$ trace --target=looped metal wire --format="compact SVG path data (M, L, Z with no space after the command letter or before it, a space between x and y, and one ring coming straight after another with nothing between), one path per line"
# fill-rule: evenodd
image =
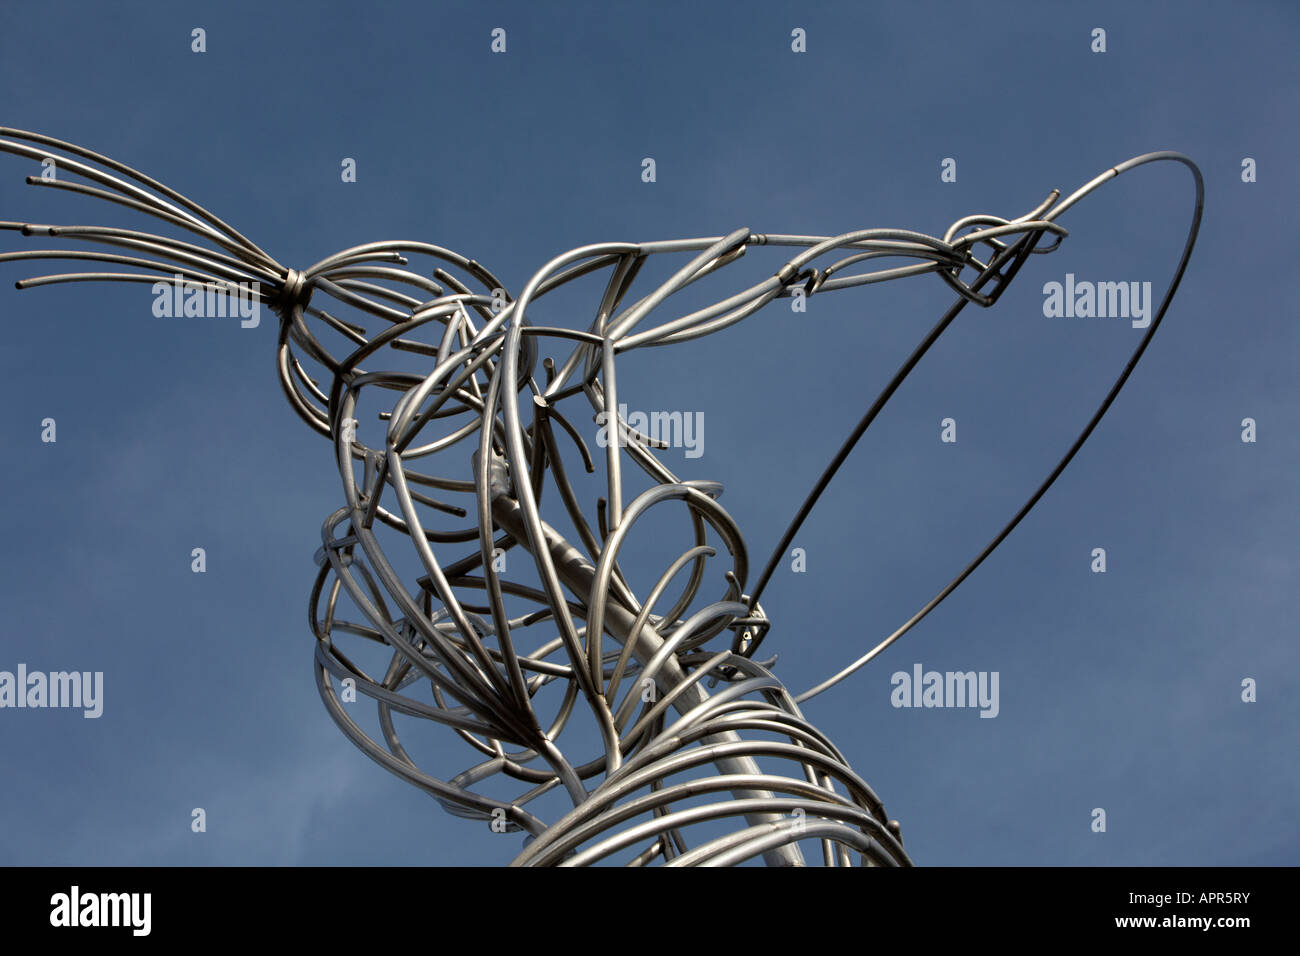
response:
M824 864L909 865L899 827L845 757L801 712L798 704L844 679L906 633L982 562L1044 494L1103 416L1160 323L1184 272L1199 226L1204 187L1194 163L1177 153L1151 153L1111 168L1060 203L1058 191L1018 220L982 215L959 218L941 238L897 229L866 229L831 237L757 234L742 228L722 237L588 245L553 258L514 295L479 262L428 242L380 242L350 248L301 271L285 268L233 228L175 191L110 158L40 134L0 128L0 151L38 161L58 149L62 179L28 181L111 200L198 236L205 244L119 228L0 223L23 234L125 247L132 255L75 249L0 253L0 261L61 257L178 273L197 283L258 282L282 316L277 342L279 382L298 416L333 442L344 502L324 521L309 602L317 685L325 706L344 734L375 762L425 791L452 814L529 835L516 865L579 865L602 862L728 865L761 856L772 865L803 865L805 847L818 847ZM1165 159L1185 164L1196 181L1196 206L1182 259L1142 341L1099 409L1047 479L975 560L916 615L857 661L803 694L793 695L755 652L775 627L758 601L775 568L825 487L892 394L966 304L992 307L1030 256L1055 250L1067 232L1054 221L1080 199L1127 169ZM656 453L664 442L633 427L621 414L616 357L630 350L682 343L736 324L776 298L832 291L934 272L959 296L882 391L806 498L755 580L743 534L721 504L719 483L676 476ZM777 271L705 307L643 327L677 293L764 246L796 250ZM605 279L586 328L535 325L529 313L547 293L588 276ZM450 777L430 774L423 740L407 732L440 724L475 761ZM684 548L649 585L638 581L624 555L641 553L648 535L666 536L676 521ZM645 261L656 254L690 257L671 277L653 288L631 291ZM52 274L18 282L19 287L83 280L156 281L154 272ZM592 456L579 399L598 422L603 455ZM375 729L357 720L360 696L375 704ZM906 262L859 273L851 267L883 257ZM548 814L549 795L561 795L573 809ZM428 273L406 268L410 256L433 260ZM323 297L353 314L346 320L320 307ZM593 512L584 484L604 485ZM362 427L364 406L380 427Z
M290 268L286 272L283 282L275 301L281 310L290 310L295 307L305 307L310 298L312 290L304 273Z

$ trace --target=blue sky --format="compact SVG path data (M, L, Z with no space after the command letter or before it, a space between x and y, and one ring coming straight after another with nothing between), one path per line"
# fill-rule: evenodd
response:
M1300 862L1297 671L1296 327L1292 295L1297 9L1292 3L1058 4L535 4L16 4L0 13L0 123L68 139L132 164L206 205L279 259L300 268L358 242L404 237L438 243L483 261L515 291L552 256L583 243L763 232L833 234L880 225L937 234L972 212L1014 216L1136 154L1173 148L1195 159L1207 180L1202 235L1176 301L1129 384L1080 455L1023 524L941 607L876 662L804 708L901 819L908 852L921 864L1293 864ZM274 378L274 326L153 318L143 286L75 285L16 292L11 280L55 270L31 263L0 264L7 551L0 669L104 671L104 714L0 709L0 862L26 864L505 864L521 841L445 815L428 797L372 764L338 733L314 689L306 606L321 521L342 502L330 447L291 413ZM1072 234L1053 255L1033 258L995 309L964 311L867 435L794 542L808 553L808 573L778 572L764 597L780 677L800 691L856 657L908 618L980 550L1067 449L1141 335L1122 320L1044 318L1042 285L1071 273L1086 280L1169 282L1192 209L1190 176L1165 163L1128 173L1062 217ZM690 477L716 479L757 560L765 558L808 488L885 381L953 298L936 276L812 297L803 316L779 301L738 326L687 347L635 351L620 367L620 392L632 407L705 411L706 455L669 462ZM890 674L913 667L1000 673L1000 713L892 708ZM0 220L126 224L127 212L22 185L37 164L0 155ZM429 728L430 771L449 777L469 762ZM190 573L190 548L206 548L208 572ZM507 54L489 53L492 28L507 30ZM957 419L958 442L939 442L942 418ZM357 183L340 182L341 158L357 159ZM207 810L207 833L190 832L191 808ZM58 443L39 441L44 417L57 419ZM1107 573L1089 571L1094 547L1107 549ZM207 30L207 53L190 52L193 27ZM1258 442L1240 441L1242 418L1257 420ZM943 158L957 159L957 182L939 181ZM1090 52L1092 28L1107 30L1107 52ZM1242 158L1257 160L1258 182L1241 182ZM807 53L790 51L793 28L807 30ZM1107 809L1107 832L1090 830L1094 807ZM1240 700L1245 677L1258 681L1258 702ZM640 181L645 156L656 159L657 182ZM36 245L5 232L5 250Z

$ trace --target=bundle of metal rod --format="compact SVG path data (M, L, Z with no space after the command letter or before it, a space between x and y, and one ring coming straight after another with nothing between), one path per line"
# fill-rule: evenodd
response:
M908 865L898 828L872 790L797 706L852 674L920 621L988 556L1044 494L1101 420L1161 322L1189 259L1200 221L1203 187L1196 165L1178 153L1147 153L1112 168L1061 201L1058 191L1018 219L966 216L939 237L898 229L865 229L833 237L757 234L743 228L721 237L583 246L552 259L513 296L484 266L447 248L420 242L382 242L352 247L299 272L282 265L227 224L178 192L110 158L44 135L0 128L0 151L41 163L53 159L60 176L27 182L108 200L195 235L207 245L130 229L3 222L0 227L92 247L8 252L0 260L86 259L132 270L48 275L19 281L19 287L88 280L189 283L218 290L249 284L280 316L277 348L279 381L297 415L333 442L345 500L325 522L309 607L318 687L327 710L348 738L378 764L429 793L451 813L529 835L516 865L580 865L603 862L729 865L759 857L773 865L803 865L812 846L826 865ZM1133 357L1063 458L1001 531L936 597L857 661L796 696L754 655L771 626L759 600L779 560L832 477L894 392L966 304L993 306L1031 254L1053 252L1067 234L1056 218L1108 180L1134 167L1166 159L1187 165L1195 180L1195 210L1179 265ZM934 272L958 297L881 392L800 507L752 586L744 535L720 504L718 483L677 476L656 453L664 444L621 416L616 358L630 350L683 343L731 326L779 297L814 295ZM772 274L705 307L650 324L683 291L762 246L793 250ZM592 320L581 329L536 325L528 317L543 296L586 277L605 280ZM476 761L458 775L435 777L411 752L411 731L443 724ZM634 589L626 557L642 555L647 526L663 536L670 511L691 530L650 588ZM581 398L603 425L603 493L585 502L565 463L599 472L571 405ZM632 292L651 256L687 257L669 279ZM534 809L559 793L573 806L547 822ZM375 702L376 733L353 715L358 694ZM359 406L374 403L376 435L363 437ZM906 263L855 272L877 258ZM409 266L413 256L432 260L427 273ZM548 488L556 499L544 515L541 501ZM362 367L391 356L387 371Z

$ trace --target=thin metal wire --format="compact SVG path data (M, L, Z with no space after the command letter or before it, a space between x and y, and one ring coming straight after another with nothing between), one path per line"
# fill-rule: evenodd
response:
M1189 261L1203 209L1203 182L1194 163L1175 152L1146 153L1110 169L1060 202L1057 190L1021 217L965 216L939 237L898 229L866 229L830 237L733 232L723 237L586 245L550 260L512 298L491 271L457 252L423 242L377 242L346 249L300 272L282 265L234 229L183 195L108 157L44 135L0 127L0 151L31 160L54 158L59 172L97 184L29 177L27 182L115 203L195 235L216 248L138 230L0 221L21 235L119 247L124 253L65 249L1 253L0 262L51 259L89 260L154 271L58 273L19 281L18 288L77 281L169 282L178 275L214 291L244 282L278 313L277 371L284 394L304 423L332 440L345 502L325 520L309 604L317 685L326 709L350 741L381 766L427 792L452 814L530 835L514 865L580 865L621 859L626 865L733 865L760 857L773 865L804 865L806 847L819 845L824 865L910 865L897 822L889 819L879 798L798 706L858 670L913 627L976 569L1044 495L1104 416L1162 321ZM1056 250L1068 233L1055 221L1071 206L1122 172L1159 160L1183 163L1195 177L1195 210L1180 262L1146 333L1096 412L1046 479L976 558L908 621L846 668L796 697L755 654L771 626L758 600L798 530L844 461L900 385L968 303L992 307L1030 256ZM721 484L676 477L655 453L664 442L633 429L621 415L616 358L631 350L686 342L738 323L777 298L818 293L935 273L959 296L885 386L804 500L749 591L746 539L718 500ZM773 274L706 307L637 330L681 292L762 247L797 249ZM553 290L601 272L608 275L591 324L579 330L532 324L528 310ZM397 723L443 724L478 761L449 779L425 772L403 743ZM665 527L668 508L684 511L691 535L641 598L619 561ZM595 501L595 525L565 467L566 456L598 472L582 431L560 405L580 395L605 427L604 494ZM649 256L691 255L670 278L633 298L632 288ZM431 371L365 370L361 364L394 352L433 360ZM361 395L378 402L383 438L368 445L358 436ZM559 789L574 807L547 823L527 807ZM375 702L378 734L366 731L352 716L354 694ZM324 297L382 325L374 333L319 306ZM424 573L414 580L390 561L395 546ZM646 490L629 495L631 464L649 479ZM852 271L877 259L912 260L907 265ZM560 501L544 518L541 498L551 486ZM433 260L428 274L408 267L412 255ZM347 350L339 357L324 344L332 335ZM568 356L540 358L552 345Z

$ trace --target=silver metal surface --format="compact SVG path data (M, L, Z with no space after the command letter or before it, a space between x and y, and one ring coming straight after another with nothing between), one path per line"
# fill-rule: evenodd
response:
M344 503L326 519L309 604L317 683L325 707L346 736L375 762L430 794L450 813L530 835L514 865L733 865L760 858L773 865L804 865L810 851L826 865L910 865L896 821L828 738L804 718L798 705L848 677L908 631L972 573L1041 498L1096 427L1159 327L1187 265L1202 216L1203 184L1195 164L1175 152L1150 153L1115 166L1062 201L1057 191L1019 218L966 216L939 237L898 229L866 229L832 237L755 234L743 228L721 237L588 245L553 258L513 298L485 267L451 250L421 242L380 242L349 248L300 272L282 265L230 226L174 190L110 158L44 135L0 127L0 151L37 162L55 157L60 179L27 182L102 199L151 215L207 244L127 229L0 222L0 228L92 246L2 253L0 260L84 259L133 270L44 275L18 282L19 288L74 281L170 282L175 275L214 289L250 282L278 314L277 369L284 393L303 422L333 442ZM802 523L844 460L912 369L968 303L992 307L1031 254L1052 252L1068 233L1056 220L1074 204L1120 173L1160 160L1181 163L1193 173L1196 203L1181 259L1142 340L1095 414L1035 492L980 553L915 615L844 669L796 696L754 655L771 627L759 599ZM800 507L753 583L744 535L718 501L719 483L674 475L656 454L656 442L619 418L618 355L686 342L740 322L774 300L929 274L949 285L958 297L882 390ZM652 319L687 288L763 246L793 250L769 277L686 314ZM603 293L583 328L559 328L530 321L544 295L584 278L604 276ZM397 731L400 718L405 737L436 723L477 758L466 770L445 778L426 772ZM670 509L692 529L651 585L638 593L619 558L668 533ZM622 436L605 447L603 492L591 507L565 466L599 474L580 424L583 400ZM633 292L641 268L654 256L690 256L666 281ZM529 809L552 791L573 807L546 820ZM363 728L352 692L375 703L377 731ZM358 408L364 403L381 425L363 441ZM369 363L401 353L412 369L372 369ZM866 272L852 269L886 257L911 262ZM412 258L432 260L422 273L409 265Z

